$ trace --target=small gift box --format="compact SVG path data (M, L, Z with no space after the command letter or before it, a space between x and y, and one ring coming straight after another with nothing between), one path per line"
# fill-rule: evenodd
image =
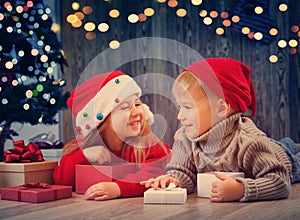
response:
M1 199L4 200L22 201L23 202L38 203L50 201L72 197L72 186L54 185L50 185L43 183L31 183L22 185L18 186L15 186L7 188L2 188L1 191Z
M214 173L215 172L209 172L207 173L198 173L197 176L197 185L198 197L210 198L211 194L211 186L213 182L215 182L222 181L216 177ZM244 177L244 173L240 172L217 172L228 176L229 176L233 178L242 177Z
M183 204L186 202L187 198L187 192L186 188L185 188L175 187L177 188L166 189L162 190L162 189L153 190L155 189L151 188L144 192L144 203L157 204Z
M30 182L43 182L48 184L52 184L53 183L53 179L52 175L54 168L58 166L58 162L56 161L45 161L41 162L19 163L10 163L0 162L0 188L5 187L20 185Z
M128 163L116 163L118 164L102 165L76 165L76 193L80 194L84 194L87 189L94 184L101 182L111 182L116 179L122 179L126 174L130 173L134 173L136 170L136 164Z

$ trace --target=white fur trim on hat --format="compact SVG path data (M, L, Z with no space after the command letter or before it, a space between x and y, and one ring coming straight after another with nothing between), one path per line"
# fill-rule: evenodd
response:
M149 123L151 126L154 122L154 116L148 105L147 105L143 103L142 106L144 110L145 120L149 122Z
M106 85L102 87L96 95L87 103L77 115L76 120L76 126L80 128L82 135L86 136L94 129L105 120L105 119L117 105L122 102L128 97L134 94L137 94L139 98L141 95L141 89L133 79L127 75L122 75L116 77L109 81Z

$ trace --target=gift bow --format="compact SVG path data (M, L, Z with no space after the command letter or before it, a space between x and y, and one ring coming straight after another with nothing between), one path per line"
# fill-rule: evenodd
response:
M49 185L45 183L36 182L33 182L29 183L23 184L24 187L35 188L50 188L50 185Z
M170 195L170 193L177 192L182 192L183 188L180 187L176 187L174 183L170 183L170 184L167 188L163 189L159 188L160 192L161 190L160 198L160 202L163 203L169 203L170 198L168 198L168 195Z
M42 153L39 149L37 145L31 142L26 146L25 145L23 140L19 140L14 142L14 148L12 149L4 150L4 162L19 162L24 163L33 162L37 162L44 161Z

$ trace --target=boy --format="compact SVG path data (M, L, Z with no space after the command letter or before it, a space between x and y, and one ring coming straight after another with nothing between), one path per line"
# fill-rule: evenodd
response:
M173 87L173 93L179 108L178 119L183 126L175 133L175 140L172 150L172 158L166 169L166 175L151 179L143 183L147 187L151 186L155 189L159 187L164 188L172 182L186 188L191 194L197 185L197 173L217 171L236 172L244 172L245 178L234 179L216 172L215 176L222 181L212 183L211 196L210 200L214 202L233 201L247 201L277 199L289 197L291 185L290 174L293 174L293 181L299 180L299 163L296 158L286 146L267 137L265 133L258 129L249 117L255 116L256 107L256 97L253 83L250 77L250 68L243 63L229 58L210 58L205 60L201 60L190 65L178 76ZM293 143L287 146L295 153ZM243 115L250 110L252 114L247 117ZM292 163L296 166L292 173Z

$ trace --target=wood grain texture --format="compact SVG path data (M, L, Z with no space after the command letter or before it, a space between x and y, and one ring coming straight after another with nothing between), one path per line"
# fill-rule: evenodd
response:
M155 2L141 1L137 2L132 0L107 2L103 1L79 0L81 6L89 5L94 8L95 13L87 16L89 20L93 21L97 24L101 22L109 22L110 30L106 33L97 32L94 40L86 40L83 28L73 30L67 22L62 22L62 43L70 67L66 69L65 77L67 81L67 91L73 89L85 68L96 56L107 49L110 41L116 39L121 42L142 37L160 37L174 40L191 48L204 57L229 57L243 61L252 69L252 76L257 94L257 114L253 119L257 126L273 138L279 139L288 135L300 143L300 125L299 121L300 115L300 55L289 55L288 48L280 49L277 45L277 40L294 38L293 34L290 30L290 25L299 24L300 18L299 8L300 4L298 0L289 0L285 1L289 6L289 10L284 13L278 11L279 0L270 1L268 12L278 27L279 34L278 39L271 43L267 44L251 40L230 28L226 28L224 36L217 36L214 29L221 25L220 21L214 21L213 25L209 26L204 25L199 13L202 8L211 10L232 12L238 3L238 0L220 0L204 1L201 6L192 6L189 1L182 1L176 9L169 7L165 4ZM115 67L135 76L149 74L141 83L145 89L148 83L163 94L163 90L170 89L165 83L150 77L150 73L157 73L164 74L174 79L184 67L175 62L167 62L163 60L143 58L131 61ZM151 106L152 111L163 116L168 124L167 130L163 137L169 145L173 145L173 136L179 124L176 119L177 111L170 98L155 94L146 94L141 98ZM125 53L117 53L113 56L104 57L95 64L90 70L96 72L101 70L97 66L109 68L113 61L121 60L125 57L134 58L136 54L142 54L149 46L146 41L144 45L133 48ZM159 57L170 54L187 63L192 62L194 58L192 54L186 53L179 45L167 49L164 44L151 45ZM142 13L149 5L156 9L155 15L147 18L146 22L139 22L131 25L127 20L129 13ZM64 111L63 118L63 136L65 142L71 139L74 135L70 111ZM70 10L71 0L66 0L61 3L63 18L74 11ZM106 13L114 7L121 11L120 17L116 19L108 18ZM187 16L181 18L174 15L179 7L185 8L188 12ZM271 54L278 54L279 61L273 65L267 60Z
M85 201L82 195L78 195L74 193L72 198L36 204L12 201L0 200L0 219L12 220L15 219L57 219L180 219L241 219L245 220L249 219L264 219L281 220L283 219L298 220L300 216L300 184L293 184L291 196L287 199L282 200L251 202L247 202L243 203L239 202L217 203L213 203L208 199L198 197L194 194L188 195L187 203L180 205L143 204L143 197L128 198L103 201Z

